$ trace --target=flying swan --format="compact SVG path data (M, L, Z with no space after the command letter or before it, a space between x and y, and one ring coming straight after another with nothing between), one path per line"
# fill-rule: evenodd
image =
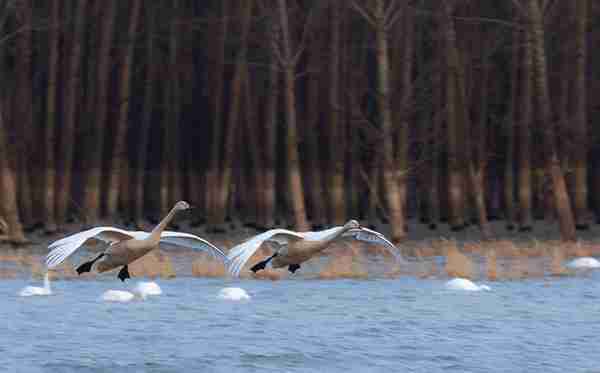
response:
M337 240L350 238L375 244L381 244L393 254L397 261L403 261L402 257L398 249L380 233L363 227L355 220L350 220L344 225L320 231L296 232L284 229L275 229L267 231L233 247L228 254L227 268L232 276L239 276L241 270L245 264L264 242L272 243L276 249L273 255L251 267L251 271L256 272L265 268L270 261L273 268L287 267L292 274L299 269L301 264L324 250L333 242Z
M150 233L142 231L128 231L112 227L97 227L68 236L52 243L49 247L50 251L46 258L46 264L48 268L53 268L59 265L90 239L95 239L109 243L109 247L93 259L78 266L77 270L78 274L91 271L93 266L100 273L108 271L118 267L122 267L117 277L123 281L130 277L127 265L158 247L160 243L189 248L196 250L206 251L226 262L227 258L221 250L209 242L193 234L169 231L163 231L178 211L190 209L190 205L184 201L178 201L168 214Z

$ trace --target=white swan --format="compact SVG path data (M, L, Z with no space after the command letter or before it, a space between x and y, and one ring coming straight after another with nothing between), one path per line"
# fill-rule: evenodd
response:
M106 242L110 244L108 248L93 259L78 266L77 270L78 274L91 271L94 264L96 269L99 273L122 267L117 277L123 281L130 277L127 265L158 247L160 243L184 247L196 250L206 251L226 262L226 256L219 248L207 241L193 234L167 231L163 231L167 225L178 211L190 209L190 205L184 201L179 201L168 214L150 233L141 231L131 231L110 227L100 227L94 228L68 236L52 243L49 247L50 251L46 258L46 264L48 268L54 268L60 264L88 241L94 239Z
M241 270L245 264L265 241L276 246L276 253L253 266L250 271L256 272L265 268L269 262L276 268L288 267L289 271L293 273L299 268L301 264L325 249L333 242L340 239L353 239L383 245L399 261L403 260L399 250L380 233L363 227L355 220L350 220L345 225L314 232L296 232L284 229L273 229L258 235L232 248L228 254L228 260L227 264L229 272L234 276L238 276Z
M49 277L49 273L47 271L44 276L44 287L27 286L19 292L19 296L25 297L34 296L46 296L52 294Z
M250 296L244 289L236 287L227 287L229 288L225 288L221 289L217 297L221 299L235 301L248 300L251 298Z
M600 268L600 261L592 257L581 257L575 259L571 261L567 264L567 267L574 269L591 269Z
M446 282L445 287L450 290L473 291L481 291L483 290L488 291L492 289L486 285L478 285L470 280L463 278L455 278Z
M156 296L162 294L162 290L159 285L154 282L146 282L142 281L137 283L135 287L131 291L119 290L108 290L103 293L102 298L104 301L113 302L127 302L131 301L135 299L145 300L149 296Z

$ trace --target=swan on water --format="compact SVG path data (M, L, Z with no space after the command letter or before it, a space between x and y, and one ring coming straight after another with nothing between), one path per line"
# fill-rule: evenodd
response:
M219 295L218 293L218 298L226 300L239 301L244 300L248 300L251 298L250 296L244 289L236 287L228 287L220 290Z
M600 268L600 261L592 257L582 257L574 259L567 264L567 267L575 269L589 269Z
M102 298L104 301L113 302L128 302L137 299L143 300L150 296L156 296L162 294L162 291L159 285L154 282L144 282L142 281L137 283L135 287L131 291L121 290L108 290L102 294Z
M363 227L355 220L350 220L343 226L339 226L325 230L312 232L297 232L284 229L273 229L258 235L232 248L228 254L227 268L233 276L239 276L241 270L245 264L264 242L274 245L276 249L274 254L250 268L254 273L265 268L269 261L273 268L287 267L292 274L299 269L301 264L324 250L334 241L345 239L353 239L370 243L383 245L393 254L397 261L403 261L400 250L380 233Z
M32 296L46 296L52 294L49 277L49 273L47 271L44 276L44 286L42 287L31 286L27 286L19 292L19 296L25 297Z
M142 231L129 231L112 227L97 227L68 236L52 243L49 247L50 251L46 258L46 264L48 268L54 268L60 264L88 241L92 239L103 241L110 245L106 250L102 252L93 259L82 264L77 267L78 274L92 271L93 267L100 273L121 267L118 277L122 281L130 277L127 265L158 247L160 243L189 248L208 252L224 261L228 261L226 255L213 244L193 234L169 231L163 231L178 211L190 209L190 205L184 201L178 201L168 214L150 233Z
M445 287L450 290L474 291L481 291L483 290L488 291L492 289L486 285L478 285L470 280L463 278L455 278L446 282Z

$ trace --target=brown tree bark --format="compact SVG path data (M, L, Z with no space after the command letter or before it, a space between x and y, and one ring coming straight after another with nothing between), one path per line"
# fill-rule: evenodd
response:
M535 82L536 94L542 122L545 130L544 139L544 158L545 167L552 180L553 193L556 210L558 217L561 234L561 238L566 241L572 241L576 240L575 226L569 197L567 191L564 176L560 167L560 161L556 151L555 136L552 124L552 118L550 97L548 88L547 67L546 53L544 43L544 27L542 10L538 0L528 0L528 11L530 19L530 24L533 40L534 54Z
M240 45L236 59L235 69L233 78L231 82L231 102L225 139L223 163L219 183L219 191L214 223L221 225L225 222L225 218L227 205L230 195L234 163L234 155L236 148L236 140L238 136L238 127L242 95L242 85L244 81L244 72L247 68L246 63L247 45L247 41L250 25L253 1L249 0L240 5L242 14L242 27L240 39Z
M506 226L508 230L513 230L516 219L516 215L514 189L515 183L514 163L516 123L518 123L517 112L519 75L520 47L520 31L516 28L512 34L511 61L510 79L511 80L509 105L504 130L506 145L505 152L506 156L505 160L504 179L504 195L506 214L505 213Z
M288 179L295 229L299 231L304 231L308 230L308 223L306 217L304 195L297 141L296 108L295 68L297 62L292 53L292 43L289 24L287 0L278 0L279 19L282 35L282 66L284 71L286 119L287 130L286 134L287 164Z
M137 143L137 164L134 183L134 199L135 203L134 212L134 218L138 228L143 228L143 220L145 193L146 186L144 182L146 173L147 156L149 151L148 147L154 110L155 96L155 88L157 72L157 64L155 61L155 37L157 6L152 4L146 6L145 26L146 30L146 65L144 91L144 101L141 122L139 126L139 140Z
M344 188L345 130L340 115L341 108L340 101L340 67L341 21L341 1L332 1L330 4L330 29L329 50L330 54L329 63L329 118L330 134L329 138L330 166L330 201L331 207L329 216L332 223L336 225L343 225L346 215L345 211Z
M228 33L229 0L221 0L221 16L220 27L217 35L214 68L212 84L214 92L212 96L213 111L212 139L209 164L206 176L206 196L208 220L209 225L214 229L221 219L222 212L218 211L219 202L220 156L220 151L222 146L223 108L223 101L225 62L225 45Z
M462 215L463 182L462 177L460 157L458 146L458 125L457 120L458 110L464 109L456 105L458 90L456 84L458 80L460 66L456 44L456 36L452 14L452 7L449 0L443 0L441 27L445 41L447 70L446 83L446 102L447 124L448 178L448 196L450 212L450 225L453 230L461 230L464 226L464 219Z
M9 159L9 148L5 129L5 125L3 117L3 107L0 107L0 186L2 193L0 193L0 208L1 214L6 220L8 227L8 237L10 241L18 244L28 242L24 235L17 204L17 194L14 168L11 167Z
M385 14L384 0L375 0L374 18L380 22L376 24L377 94L378 98L377 101L381 124L384 137L382 146L383 150L383 180L388 206L391 228L391 237L393 242L400 242L405 236L405 225L402 198L398 185L402 170L399 170L395 163L393 135L394 131L394 124L392 118L392 112L390 104L391 95L390 88L391 71L389 63L388 46L388 31L384 22Z
M518 176L519 219L519 230L523 232L532 230L532 177L531 164L532 160L531 151L531 134L533 123L533 57L532 34L528 29L522 31L523 37L523 56L521 80L521 97L520 118L518 132L518 153L519 157Z
M246 223L253 227L257 227L260 221L264 221L263 216L263 209L264 203L261 199L263 195L262 191L264 188L263 184L264 176L260 164L260 148L258 136L260 132L256 108L257 104L255 97L250 73L247 65L245 65L244 78L244 100L245 116L244 121L246 125L244 129L250 156L251 163L250 176L249 180L254 187L252 190L248 190L248 194L246 204Z
M48 81L46 103L45 148L45 190L43 202L44 216L44 225L46 233L54 233L57 229L55 211L56 162L55 161L56 139L55 134L56 130L57 102L57 90L59 51L59 33L60 1L54 1L49 4L50 8L50 22L48 48L49 57L48 64Z
M588 229L588 204L587 171L588 167L587 158L588 147L587 134L587 99L586 94L587 90L586 85L587 46L586 44L587 36L588 0L575 0L576 8L575 77L574 99L575 105L575 121L574 125L575 143L573 158L574 164L574 209L577 229Z
M94 122L93 139L90 143L90 147L88 151L89 157L87 165L87 170L88 174L86 182L86 187L84 207L87 217L88 223L96 222L100 217L101 205L102 169L102 163L103 155L105 130L109 112L109 83L111 80L111 58L110 54L113 43L114 26L116 9L116 0L107 0L103 8L100 43L98 55L98 65L96 79L96 114Z
M17 0L15 4L17 27L20 31L17 38L16 49L16 62L18 66L16 70L16 91L14 96L13 122L16 134L20 137L19 148L16 155L17 167L16 179L18 203L20 207L22 222L26 229L32 228L35 223L33 197L33 186L30 172L33 165L31 147L33 143L33 118L32 85L32 0Z
M75 125L77 113L77 109L80 97L79 93L80 85L82 46L86 16L87 0L78 1L75 19L75 26L74 35L72 39L72 49L69 58L68 73L64 104L64 126L61 132L61 153L63 156L60 163L59 184L57 200L57 219L60 225L66 223L68 210L72 196L72 191L71 187L72 183L73 160L75 149Z
M141 8L141 0L133 0L131 4L127 35L127 43L124 57L121 68L120 80L119 103L119 111L110 168L108 176L107 213L109 217L116 217L119 197L120 183L130 183L127 177L129 165L129 160L127 148L127 132L129 120L129 107L131 84L131 73L134 54L134 49L139 15ZM126 211L129 211L129 204L121 207ZM125 200L129 201L128 195ZM131 214L125 213L126 217Z

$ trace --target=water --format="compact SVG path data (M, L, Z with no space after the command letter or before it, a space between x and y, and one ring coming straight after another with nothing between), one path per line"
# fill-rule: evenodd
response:
M52 282L54 296L19 298L18 291L31 282L24 280L0 280L0 318L3 330L0 334L0 371L21 372L273 372L600 372L600 272L566 278L492 282L491 291L469 292L447 290L444 285L447 279L422 280L409 277L369 280L315 280L303 279L276 281L185 278L158 281L163 294L127 303L106 303L100 297L108 289L132 290L136 280L125 286L115 279L86 281L77 280ZM225 287L242 287L252 297L242 302L218 299L218 293Z

